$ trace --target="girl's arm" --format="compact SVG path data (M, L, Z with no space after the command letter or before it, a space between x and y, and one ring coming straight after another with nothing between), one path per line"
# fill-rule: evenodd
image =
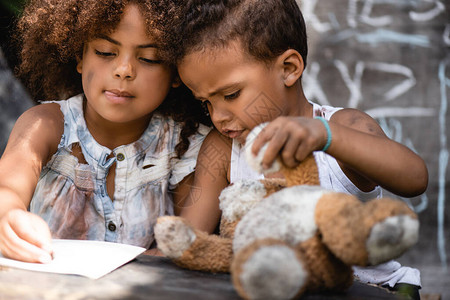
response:
M368 115L355 109L341 109L331 117L329 124L332 134L331 144L326 152L336 159L347 176L360 190L368 192L378 185L400 196L410 197L419 195L425 191L428 183L428 172L424 161L416 154L405 146L390 139L386 136L376 121ZM257 153L264 143L269 142L263 161L264 166L269 166L279 154L285 164L291 167L295 166L313 151L322 150L327 141L327 132L323 123L317 119L300 117L279 117L270 123L257 137L252 148L253 152Z
M39 217L28 212L27 211L42 168L56 151L63 132L64 120L58 104L42 104L34 107L25 112L17 121L11 133L6 149L0 161L0 249L3 255L15 259L32 262L47 262L51 251L50 246L51 236L47 224Z
M229 183L228 176L228 171L230 163L231 153L231 140L223 136L215 130L212 130L205 139L202 145L198 156L195 174L185 179L176 191L175 196L175 213L187 219L194 228L211 233L214 231L218 224L221 215L218 198L221 192Z

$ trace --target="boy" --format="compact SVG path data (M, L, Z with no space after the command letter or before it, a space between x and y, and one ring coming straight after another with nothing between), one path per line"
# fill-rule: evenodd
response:
M206 139L199 154L194 182L195 189L201 191L201 196L192 200L194 204L183 210L182 216L196 216L194 226L201 228L214 227L220 214L217 198L221 190L230 183L242 179L257 178L262 175L250 171L242 156L246 135L257 125L264 122L271 122L256 139L252 151L256 154L264 144L269 143L262 165L269 167L278 155L287 166L295 166L313 151L318 165L321 185L334 190L353 194L364 200L381 197L381 187L401 196L410 197L423 193L427 187L428 179L427 169L423 160L409 149L387 138L375 120L363 112L353 109L342 109L314 104L307 100L302 89L301 76L306 65L307 49L306 29L302 15L295 0L218 0L214 1L187 1L185 17L183 21L179 51L172 55L178 66L180 78L207 107L216 131L212 131ZM408 284L414 287L410 295L415 298L419 298L420 275L418 270L399 266L395 261L377 267L356 269L354 274L363 281L379 284L395 289L401 284Z

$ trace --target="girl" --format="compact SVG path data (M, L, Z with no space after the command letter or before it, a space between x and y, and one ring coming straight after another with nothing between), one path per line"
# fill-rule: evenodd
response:
M171 41L164 35L176 12L170 1L98 0L32 0L26 7L18 25L22 45L20 74L33 96L48 99L70 99L63 101L51 101L31 108L18 119L0 162L0 250L4 256L28 262L47 262L52 259L51 238L87 239L126 243L149 248L153 242L153 227L158 216L173 213L171 189L181 185L182 180L193 171L199 147L208 130L206 126L201 127L192 121L197 115L186 116L187 108L197 113L195 102L188 97L187 89L182 89L173 67L164 62L164 53Z

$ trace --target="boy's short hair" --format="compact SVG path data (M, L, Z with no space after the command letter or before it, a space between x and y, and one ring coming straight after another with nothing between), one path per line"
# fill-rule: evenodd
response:
M308 51L306 28L303 16L295 0L187 0L184 8L185 12L182 20L180 29L177 33L180 37L179 47L173 57L175 63L179 63L187 54L209 47L223 47L233 40L239 39L245 51L257 60L269 62L284 52L289 49L297 50L303 58L305 65Z

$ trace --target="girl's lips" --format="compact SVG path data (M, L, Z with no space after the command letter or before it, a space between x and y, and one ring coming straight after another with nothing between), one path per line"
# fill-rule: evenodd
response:
M125 91L113 90L106 90L104 93L107 99L112 102L115 103L119 104L122 103L127 102L131 99L135 97L131 95L131 94Z

